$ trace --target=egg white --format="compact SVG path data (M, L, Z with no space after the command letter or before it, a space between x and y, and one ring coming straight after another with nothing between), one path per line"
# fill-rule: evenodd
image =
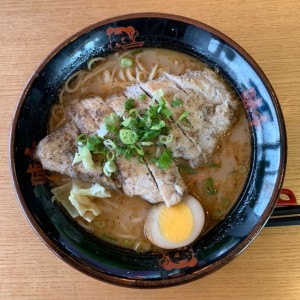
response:
M182 200L190 209L192 213L193 221L194 225L191 233L187 239L183 241L179 242L173 242L166 239L162 234L159 227L159 216L161 208L166 205L163 203L156 205L150 210L146 219L144 229L146 237L150 240L150 242L159 247L165 249L173 249L183 247L188 245L194 241L200 234L204 226L205 220L205 214L203 208L197 199L190 195L186 195Z

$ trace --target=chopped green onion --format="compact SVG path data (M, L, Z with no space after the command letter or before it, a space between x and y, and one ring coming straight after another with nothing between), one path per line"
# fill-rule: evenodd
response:
M103 143L105 147L111 151L115 149L116 149L116 144L110 139L108 139L103 142Z
M159 142L166 145L171 143L173 140L173 136L174 135L170 134L166 136L164 135L160 135L158 141L159 139Z
M86 143L87 139L87 134L81 133L83 134L78 135L77 140L77 142Z
M183 120L183 119L187 119L186 118L189 114L189 112L185 111L186 112L182 113L178 120L177 119L176 124Z
M179 172L181 172L191 175L193 175L197 173L197 170L189 166L185 165L179 165L178 168L179 168Z
M133 144L137 142L138 138L137 134L133 131L129 129L121 129L119 133L119 136L122 142L127 145Z
M154 130L159 130L167 125L165 123L163 120L161 120L156 124L154 125L149 129Z
M169 108L165 107L161 110L161 113L164 117L168 119L172 116L172 112Z
M163 108L166 106L166 102L163 96L161 96L160 98L159 96L158 102L160 107L159 108L158 112Z
M138 100L142 101L146 99L146 95L147 94L143 93L138 96Z
M127 68L132 66L133 65L133 61L131 59L127 58L126 59L125 57L121 59L120 62L120 66L123 68Z
M165 149L158 160L157 161L158 166L163 170L167 170L172 162L172 154L170 150L166 149Z
M143 149L133 145L132 144L131 149L137 150L135 151L139 154L137 155L143 156L144 154L144 153Z
M182 124L186 127L190 128L192 125L190 121L188 119L184 118L182 121Z
M109 177L111 176L111 174L117 170L116 166L114 162L115 161L107 161L104 165L103 170L104 174Z
M154 130L148 130L150 131L146 131L143 136L142 139L143 140L152 140L158 136L160 135L160 131Z
M141 145L146 146L150 146L155 144L152 142L141 142Z
M173 108L174 107L177 107L183 104L183 101L178 98L175 96L174 95L174 99L171 104Z
M114 152L110 151L108 153L107 151L106 158L109 162L110 161L114 160L115 156Z
M153 93L153 97L158 101L162 98L164 97L164 93L162 89L160 89L158 90Z
M104 118L105 124L107 130L113 132L117 132L120 121L120 119L115 113L111 113L109 116L105 116Z
M125 159L128 159L132 157L133 155L133 150L129 148L127 148L117 147L116 150L117 156L123 155Z
M127 149L123 152L125 153L123 154L125 159L130 159L133 155L133 150L131 149Z
M144 121L146 126L149 127L150 127L152 123L152 118L151 120L150 116L147 116L145 119L145 115L143 119Z
M211 162L207 165L211 168L215 168L216 169L220 168L220 164L215 162Z
M132 119L133 118L129 118L125 119L122 123L122 124L124 127L128 127L129 126Z
M91 136L93 137L88 137L86 142L86 146L89 150L93 152L99 150L101 142L100 138L97 136Z
M124 105L125 107L125 109L127 112L136 107L135 102L136 101L132 98L130 98L126 100Z
M136 108L132 108L134 109L129 110L128 115L133 118L137 118L139 115L138 110Z
M216 194L217 192L217 188L215 187L213 179L210 177L205 179L204 178L203 182L205 190L206 191L208 195L212 196Z

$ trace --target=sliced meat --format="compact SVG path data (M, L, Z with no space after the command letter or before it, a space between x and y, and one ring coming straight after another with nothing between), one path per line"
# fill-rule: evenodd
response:
M73 160L75 153L77 150L77 144L76 139L80 132L73 121L67 123L61 128L50 134L40 141L35 152L35 156L41 163L45 170L55 171L68 176L92 182L97 182L111 189L116 189L116 185L111 178L104 176L102 169L96 167L92 170L88 170L84 169L82 163L72 165Z
M124 95L114 95L106 99L106 102L107 104L111 109L113 111L120 117L122 117L125 113L126 112L124 104L127 99Z
M169 74L164 75L178 85L190 98L199 102L199 108L203 114L203 118L215 128L216 134L220 137L227 133L234 122L238 105L237 99L232 94L225 85L216 75L212 70L206 69L200 71L191 71L181 76Z
M155 203L163 201L158 188L146 164L139 163L135 158L128 160L122 157L119 157L116 162L118 169L118 174L117 176L125 194L129 196L140 196L151 203ZM101 97L92 97L94 98L83 99L80 103L76 103L75 106L80 104L80 109L76 107L70 113L71 118L73 118L75 123L78 120L85 122L85 117L90 124L89 128L95 128L93 132L89 132L89 134L96 134L99 127L94 124L102 124L104 117L114 112L108 104ZM120 106L124 107L124 101L119 101L121 97L117 96L114 97L110 97L110 104L119 103ZM92 170L88 172L84 172L87 179L89 175L93 176ZM82 108L84 108L85 116L78 116L77 113L83 114ZM117 105L115 105L116 111L120 111ZM84 171L85 171L81 164L78 166Z
M146 164L139 163L135 158L128 160L121 158L120 157L117 161L119 173L118 172L118 177L122 185L124 193L129 196L133 196L137 195L142 197L144 199L153 204L164 201L157 186Z
M35 157L40 161L42 165L45 170L54 171L73 177L76 175L72 167L72 163L76 149L76 138L79 133L79 131L73 122L68 122L61 128L50 134L43 139L39 142L35 152Z
M91 98L87 98L82 100L81 102L83 106L90 115L92 117L93 121L96 121L97 127L98 130L100 124L104 122L104 118L105 116L109 116L113 111L112 110L101 97L93 97Z
M70 117L74 122L81 133L91 134L97 131L99 128L98 126L90 115L87 111L82 103L78 100L73 100L75 101L70 102L66 109Z
M183 195L187 192L187 187L178 171L178 169L174 162L172 163L167 170L163 170L152 163L149 163L148 166L155 179L161 195L164 201L168 207L172 206L178 203L182 200Z
M189 161L191 167L193 168L197 168L200 164L201 163L198 149L194 145L181 130L177 125L173 123L174 124L168 124L170 129L169 128L170 134L174 135L173 136L173 139L171 143L165 146L172 151L173 157L178 158L183 158Z

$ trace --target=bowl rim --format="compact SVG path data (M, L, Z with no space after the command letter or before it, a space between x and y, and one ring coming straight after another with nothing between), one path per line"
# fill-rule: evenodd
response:
M118 286L140 288L158 288L178 285L193 281L210 274L219 269L231 261L237 256L252 242L262 229L267 222L274 208L282 186L286 170L287 154L287 145L286 130L283 115L275 92L265 74L259 66L246 50L225 34L218 30L200 21L190 18L173 14L150 12L145 12L141 13L134 13L116 16L99 21L80 30L65 39L46 56L35 70L27 82L17 103L10 132L9 150L10 172L19 205L28 222L39 237L52 252L66 263L72 267L93 278L107 282ZM277 116L280 122L279 131L282 138L282 149L279 172L275 186L276 187L262 216L253 229L241 243L228 255L219 259L204 269L194 271L194 272L170 279L160 279L155 281L131 279L127 279L110 275L85 265L85 264L71 257L53 242L45 233L36 221L26 204L20 189L17 177L14 158L15 140L15 134L20 111L28 91L39 73L58 52L71 42L86 33L101 26L114 22L136 18L160 18L178 21L198 27L207 31L222 39L227 43L234 48L248 61L251 66L259 75L272 99Z

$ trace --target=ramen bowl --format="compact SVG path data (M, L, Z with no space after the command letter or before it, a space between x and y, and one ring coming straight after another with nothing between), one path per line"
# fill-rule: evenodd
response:
M113 284L129 287L149 288L173 286L201 278L217 270L232 260L246 248L265 225L276 203L281 187L284 175L286 162L286 136L283 118L277 98L268 80L257 64L243 49L224 34L200 22L182 17L155 13L144 13L117 17L100 22L84 29L68 39L55 49L36 70L26 86L18 104L12 126L10 149L11 171L18 199L25 216L37 234L54 253L71 266L94 278ZM59 92L66 79L76 71L84 67L91 57L104 56L124 50L141 48L142 47L154 47L170 49L185 53L195 57L218 69L236 91L247 116L251 133L252 148L250 170L245 186L236 203L224 219L188 247L166 251L138 253L108 244L91 235L70 218L57 203L51 201L52 196L46 178L46 173L35 159L33 155L36 145L46 135L51 106L57 101Z

